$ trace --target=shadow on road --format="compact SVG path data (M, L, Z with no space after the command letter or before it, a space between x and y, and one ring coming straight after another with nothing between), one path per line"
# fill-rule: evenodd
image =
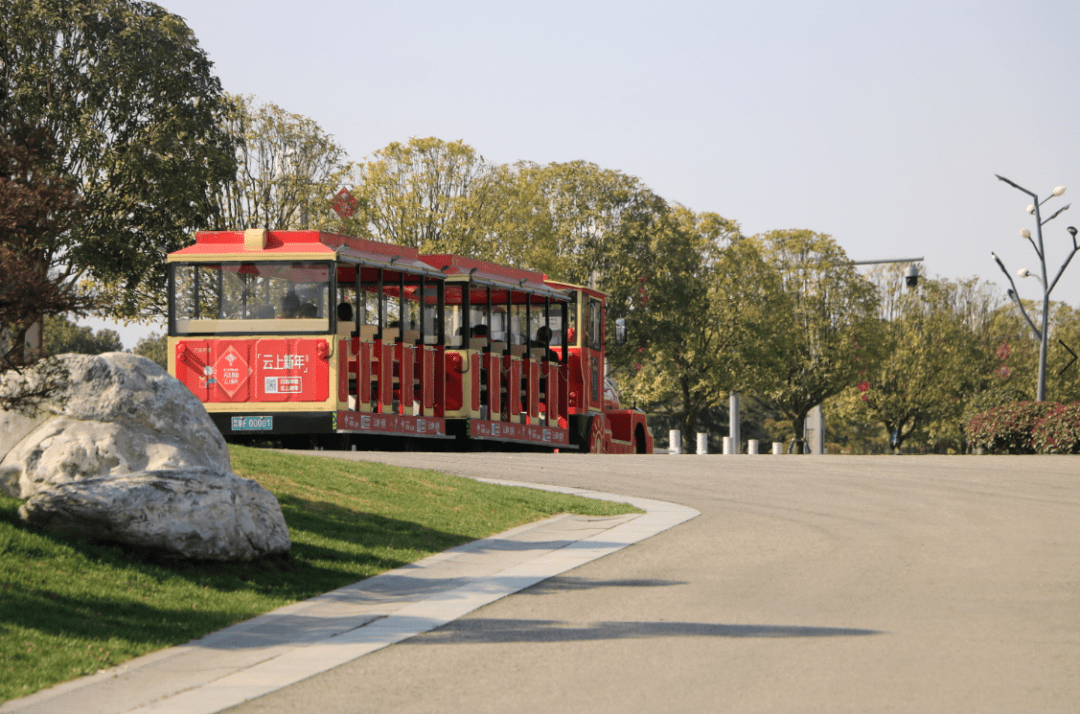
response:
M626 579L598 580L569 576L556 576L522 591L517 595L530 595L547 594L555 592L588 590L600 588L608 588L633 587L633 588L674 586L688 584L684 581L653 579Z
M538 642L558 642L676 637L771 638L820 637L845 637L884 634L879 631L863 629L775 625L739 625L684 622L597 622L583 626L548 620L466 619L453 622L437 630L405 642L400 646L483 643Z

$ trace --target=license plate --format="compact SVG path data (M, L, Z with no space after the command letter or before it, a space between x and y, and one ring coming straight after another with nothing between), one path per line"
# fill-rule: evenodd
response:
M273 416L235 416L231 418L231 427L233 431L266 430L272 430L273 426Z

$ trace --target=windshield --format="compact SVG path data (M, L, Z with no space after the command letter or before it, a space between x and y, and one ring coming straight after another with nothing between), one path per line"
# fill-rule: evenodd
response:
M293 262L268 262L264 263L220 263L174 264L171 285L173 301L173 335L250 333L269 334L315 332L329 332L331 325L331 269L329 263Z

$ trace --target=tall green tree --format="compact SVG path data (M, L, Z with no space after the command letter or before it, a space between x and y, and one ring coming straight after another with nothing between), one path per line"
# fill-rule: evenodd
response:
M759 325L768 321L767 285L777 277L761 258L755 245L741 237L738 224L713 213L696 213L678 205L651 236L650 257L626 317L632 337L627 349L611 350L612 360L622 373L633 377L626 382L629 395L650 405L650 410L679 416L679 428L687 435L695 432L699 415L710 407L721 406L730 390L742 388L753 382L742 351Z
M667 203L634 177L582 161L541 166L527 161L511 165L491 165L473 148L461 142L413 138L406 144L392 143L355 168L353 189L370 233L382 240L417 247L426 252L454 252L545 272L555 278L579 284L593 282L624 301L639 276L653 228L668 211Z
M493 190L492 203L500 207L494 214L498 221L490 232L489 243L498 241L507 260L527 261L533 269L546 272L558 279L578 284L594 282L618 303L628 300L637 288L636 284L647 264L652 236L666 218L670 209L667 202L635 177L583 161L542 165L520 162L499 186L511 186L510 194Z
M1010 394L1021 395L1024 400L1034 400L1037 384L1039 343L1013 303L1003 304L993 315L994 339L993 347L1008 357L1004 360L996 359L998 353L992 352L991 365L997 369L991 371L988 380L990 387L1008 385ZM1049 319L1051 339L1048 346L1046 380L1046 397L1049 402L1071 403L1080 399L1080 360L1069 365L1073 358L1066 346L1075 353L1080 353L1080 310L1062 302L1051 302ZM1041 324L1041 301L1024 301L1028 313L1037 324Z
M432 138L412 138L405 144L395 142L374 153L369 160L355 167L353 192L361 206L368 233L384 241L418 248L425 252L451 252L469 255L476 253L479 237L489 233L491 225L490 205L488 198L492 166L472 148L461 141L449 142Z
M795 451L802 454L805 419L810 410L854 383L860 372L873 363L879 338L878 297L873 284L860 274L840 246L829 236L806 230L781 230L753 237L766 263L777 270L776 291L766 299L770 309L770 321L744 348L748 361L755 366L755 392L793 422Z
M228 107L209 60L182 19L149 2L137 0L0 0L0 113L15 116L46 132L59 151L55 167L73 179L85 210L81 220L63 235L63 245L50 257L71 264L74 274L92 279L109 289L110 311L117 316L140 317L164 313L165 254L188 243L191 231L214 223L213 193L236 174L232 140L222 125Z
M984 350L976 334L978 314L972 311L979 289L978 280L958 281L924 278L917 290L905 290L901 267L895 266L873 273L881 300L880 316L882 321L880 360L860 372L858 385L852 387L838 403L840 413L851 418L869 420L882 425L896 454L910 440L928 443L934 426L936 440L952 440L960 436L959 428L966 399L979 390L982 376L979 366L984 361ZM957 429L951 434L947 424L955 424Z
M307 229L317 227L339 228L340 217L331 212L331 200L344 183L349 169L345 150L312 119L289 112L272 103L260 104L251 96L229 96L231 106L226 125L235 142L237 170L235 180L222 184L214 197L218 217L217 229L232 230L259 227L275 230Z

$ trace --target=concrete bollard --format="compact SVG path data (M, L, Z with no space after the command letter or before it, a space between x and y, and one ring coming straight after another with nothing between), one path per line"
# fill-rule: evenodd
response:
M730 452L725 452L732 454L741 454L741 442L740 394L734 391L730 393L729 404L729 424Z
M759 440L755 439L750 439L752 440L748 440L748 455L758 455L759 451Z
M706 433L698 432L696 436L696 453L700 455L708 454L708 434Z
M681 430L669 430L669 452L673 454L682 454Z
M772 455L783 455L783 442L772 442Z
M731 455L731 438L727 436L722 437L722 451L723 455Z

